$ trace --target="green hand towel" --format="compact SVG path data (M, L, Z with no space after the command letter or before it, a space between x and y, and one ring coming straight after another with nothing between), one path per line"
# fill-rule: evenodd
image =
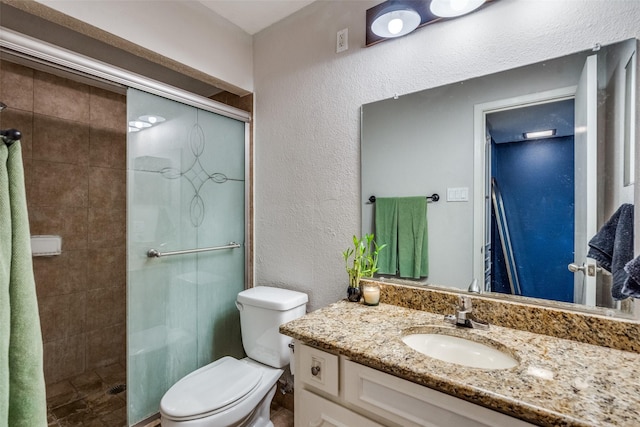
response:
M378 246L387 245L384 249L380 251L378 258L378 274L387 274L396 275L397 271L398 219L398 198L377 198L375 204L375 241Z
M43 356L42 341L30 246L30 236L20 142L16 142L9 147L0 143L0 425L15 427L47 427L46 399L43 369Z
M428 276L428 247L427 224L427 201L426 197L406 197L398 199L398 260L400 277L417 279Z

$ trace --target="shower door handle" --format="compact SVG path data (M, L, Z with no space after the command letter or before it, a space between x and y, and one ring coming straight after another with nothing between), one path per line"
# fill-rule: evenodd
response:
M584 264L580 266L574 263L568 265L568 270L574 273L579 272L584 272L587 276L594 277L598 273L602 271L602 268L594 264Z

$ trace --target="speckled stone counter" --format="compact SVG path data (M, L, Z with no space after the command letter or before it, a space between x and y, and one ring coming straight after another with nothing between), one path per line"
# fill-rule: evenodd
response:
M487 295L483 294L473 294L450 288L440 288L432 286L412 286L362 280L366 283L370 282L377 283L381 289L381 302L408 308L440 314L452 314L460 295L465 295L472 299L474 314L479 318L495 325L591 344L640 353L640 321L623 317L619 312L617 318L606 314L609 310L552 301L515 297L511 295L502 297L498 294Z
M345 356L356 362L536 424L559 426L640 426L640 354L492 325L488 330L459 329L444 324L443 315L386 304L371 307L358 303L340 301L281 326L280 331L311 346ZM510 352L519 362L518 366L504 370L488 370L461 366L433 359L412 349L402 342L402 336L430 325L437 325L443 333L465 337L489 344Z

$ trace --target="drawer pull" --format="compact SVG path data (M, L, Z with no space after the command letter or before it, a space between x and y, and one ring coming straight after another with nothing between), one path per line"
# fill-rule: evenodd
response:
M320 372L321 369L320 366L315 366L311 367L311 373L313 376L317 376Z

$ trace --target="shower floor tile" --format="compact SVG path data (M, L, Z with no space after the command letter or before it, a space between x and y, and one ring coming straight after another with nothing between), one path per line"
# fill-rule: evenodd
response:
M47 396L48 426L53 427L127 427L126 400L126 391L114 394L109 392L112 388L126 383L126 368L122 365L117 363L104 367L98 368L67 380L47 386Z

